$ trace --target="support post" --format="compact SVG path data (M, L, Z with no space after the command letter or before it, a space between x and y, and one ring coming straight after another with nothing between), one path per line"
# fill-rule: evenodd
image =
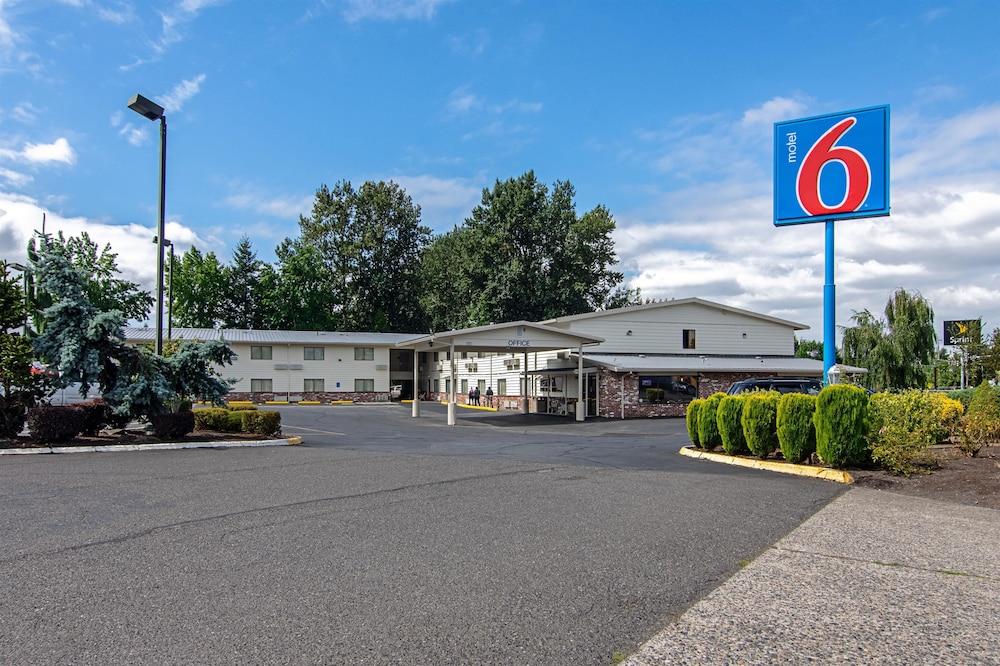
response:
M420 416L420 403L419 380L419 352L415 348L413 354L413 400L411 410L411 417L416 418Z
M824 315L823 374L824 384L830 385L829 370L836 362L836 302L834 264L834 221L828 219L825 223L825 273L824 296Z
M585 420L585 407L586 405L584 391L584 376L583 371L584 369L582 345L578 345L578 398L576 408L576 421L581 422Z
M157 279L155 323L156 327L155 350L156 354L162 356L163 352L163 322L164 300L164 251L165 217L166 158L167 142L167 127L165 114L160 119L160 172L158 216L157 251Z
M522 404L522 414L529 414L529 386L528 363L528 351L524 352L523 365L523 380L522 385L523 389Z
M453 427L456 423L456 366L454 340L451 341L449 354L450 368L450 384L449 399L447 409L447 424Z

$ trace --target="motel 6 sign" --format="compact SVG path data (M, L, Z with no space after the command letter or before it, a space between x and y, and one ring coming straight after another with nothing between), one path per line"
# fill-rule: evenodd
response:
M774 225L781 226L835 220L889 215L889 106L877 106L858 110L774 123Z

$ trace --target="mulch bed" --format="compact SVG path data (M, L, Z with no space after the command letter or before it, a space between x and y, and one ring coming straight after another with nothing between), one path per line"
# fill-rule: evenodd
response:
M976 458L969 458L953 447L936 447L931 450L940 466L926 474L915 474L908 477L896 476L877 469L849 469L855 480L855 485L922 497L996 509L1000 509L1000 446L991 446L983 449Z
M274 439L274 437L264 437L259 435L242 433L223 433L212 431L196 431L180 438L160 439L148 434L142 430L127 430L125 431L103 431L99 436L79 436L67 442L55 444L41 443L36 443L24 436L20 436L12 440L0 440L0 448L43 448L51 446L103 446L149 444L153 443L172 442L224 441L243 440L251 441L255 440Z

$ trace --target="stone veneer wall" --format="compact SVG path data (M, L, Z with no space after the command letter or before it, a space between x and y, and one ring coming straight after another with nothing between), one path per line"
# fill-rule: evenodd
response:
M622 419L622 382L624 378L624 418L683 417L689 401L677 401L654 404L639 402L639 374L614 372L602 367L599 371L598 385L599 395L599 416L607 418ZM703 373L699 375L698 390L698 397L704 398L718 391L725 392L736 381L758 376L763 377L772 375L768 373Z
M289 396L298 396L301 400L327 402L339 400L352 400L356 402L388 402L390 398L389 392L289 392ZM248 401L260 403L272 400L285 400L286 396L285 392L273 393L230 392L226 397L227 400L236 401Z
M491 406L496 407L500 410L520 411L522 397L514 395L492 395L493 405L488 405L486 395L480 394L480 406ZM425 399L430 401L447 402L448 398L448 394L443 392L436 393L433 392L425 394ZM456 393L456 403L461 404L468 403L468 394ZM531 409L534 410L535 402L532 398L531 405Z

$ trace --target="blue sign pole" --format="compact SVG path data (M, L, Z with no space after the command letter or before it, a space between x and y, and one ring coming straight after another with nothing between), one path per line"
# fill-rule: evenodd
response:
M835 253L834 249L835 237L833 220L825 220L825 273L824 296L824 322L823 371L824 384L830 384L829 370L836 362L836 347L835 343L836 321L836 298L834 262Z

